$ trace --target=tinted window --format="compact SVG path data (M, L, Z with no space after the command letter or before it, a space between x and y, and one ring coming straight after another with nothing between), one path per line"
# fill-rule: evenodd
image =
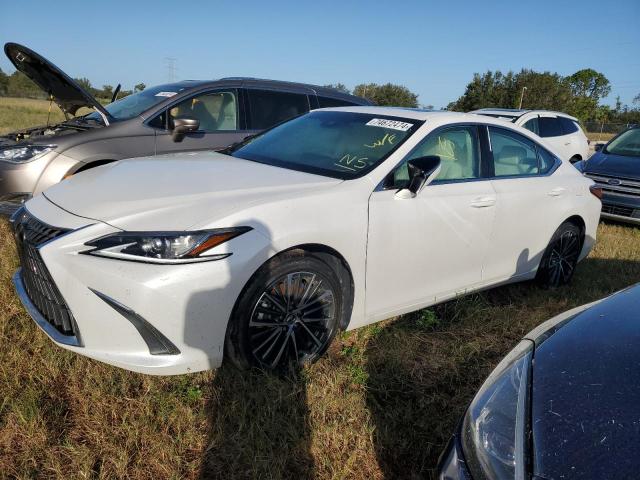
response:
M538 119L537 117L529 120L523 124L523 127L528 130L538 135L539 135L539 126Z
M640 157L640 128L634 128L624 132L610 142L604 149L604 153L608 153L618 155L637 157Z
M441 160L441 169L434 181L473 179L479 177L479 145L476 127L455 127L436 132L429 135L423 140L394 173L394 187L403 189L409 182L409 177L407 164L409 160L425 156L439 156Z
M539 173L538 161L536 149L534 142L517 133L492 127L489 127L490 141L494 159L494 171L496 177L511 176L534 175Z
M210 92L190 98L172 107L169 112L170 113L170 125L175 117L190 117L200 120L200 125L199 130L204 132L231 131L238 129L237 124L238 117L237 110L237 99L235 91L223 91L219 92Z
M336 107L345 106L353 106L358 104L340 99L325 97L318 96L317 98L319 103L319 107L322 108Z
M108 113L116 119L121 120L129 119L139 115L153 106L175 95L186 88L176 83L147 88L140 92L129 95L114 102L104 106ZM93 112L86 116L87 118L101 119L97 112Z
M261 130L269 128L278 123L309 111L309 103L306 95L282 92L255 90L248 90L249 103L251 115L251 122L250 129Z
M538 146L538 154L539 162L540 174L545 174L549 172L555 165L559 160L554 156L550 153L544 149Z
M561 124L558 118L552 117L539 117L539 136L544 137L551 137L560 136L564 134Z
M559 117L558 119L561 123L564 134L569 134L577 132L579 129L579 127L576 122L568 118L563 117Z
M363 175L377 166L393 151L398 148L423 122L409 119L349 112L327 111L314 111L273 128L232 152L232 156L264 163L338 178L349 179Z

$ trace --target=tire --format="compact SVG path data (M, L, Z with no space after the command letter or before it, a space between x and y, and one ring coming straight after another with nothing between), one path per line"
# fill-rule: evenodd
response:
M273 259L260 268L250 280L237 301L230 322L225 342L225 358L239 368L244 370L253 366L268 370L286 370L315 362L325 353L339 329L343 313L343 297L340 280L334 270L320 258L309 253L296 251Z
M539 266L536 279L541 285L553 288L568 284L572 279L582 247L582 233L580 228L575 224L571 222L564 222L556 231L552 237L544 253Z

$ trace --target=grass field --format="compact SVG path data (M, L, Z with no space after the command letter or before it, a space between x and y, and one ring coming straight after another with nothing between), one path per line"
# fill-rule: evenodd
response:
M7 222L0 219L0 478L279 478L366 479L431 477L439 454L466 405L487 374L527 331L557 313L616 291L640 279L640 229L612 224L600 224L597 247L579 267L572 286L545 291L531 284L502 287L341 335L324 359L294 377L282 378L257 372L239 373L229 368L186 376L159 378L130 373L89 360L56 347L31 321L14 295L10 279L18 264ZM0 98L0 132L46 122L48 101ZM62 113L53 105L52 121L62 119Z
M46 100L22 98L0 97L0 134L2 134L29 127L42 125L46 125L48 117L51 124L63 121L65 116L57 105ZM90 109L84 108L78 111L78 114L90 113ZM50 117L49 114L49 108L51 108Z
M9 278L18 265L7 222L0 221L0 458L0 476L7 478L325 478L416 478L432 476L437 457L470 398L494 365L526 332L548 318L574 306L596 299L640 280L640 229L619 225L601 224L596 249L579 267L572 286L547 291L530 284L506 286L464 298L437 307L344 334L333 344L328 356L295 377L281 378L259 372L240 373L224 366L218 371L176 377L158 378L131 373L74 355L53 345L28 317L13 294Z

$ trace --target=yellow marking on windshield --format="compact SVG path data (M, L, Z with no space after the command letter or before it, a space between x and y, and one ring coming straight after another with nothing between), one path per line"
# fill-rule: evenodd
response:
M388 143L389 145L393 145L394 142L396 137L396 134L392 134L386 133L382 138L375 141L374 141L372 145L364 144L365 147L372 148L383 146Z
M358 157L357 155L345 154L341 158L335 165L340 166L347 169L355 171L354 169L362 169L368 166L367 162L368 158L366 157Z

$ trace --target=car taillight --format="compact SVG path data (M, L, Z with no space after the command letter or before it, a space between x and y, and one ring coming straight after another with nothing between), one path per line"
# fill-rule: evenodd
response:
M603 195L603 191L602 188L595 185L592 185L588 188L590 188L591 195L592 194L599 199L602 199Z

